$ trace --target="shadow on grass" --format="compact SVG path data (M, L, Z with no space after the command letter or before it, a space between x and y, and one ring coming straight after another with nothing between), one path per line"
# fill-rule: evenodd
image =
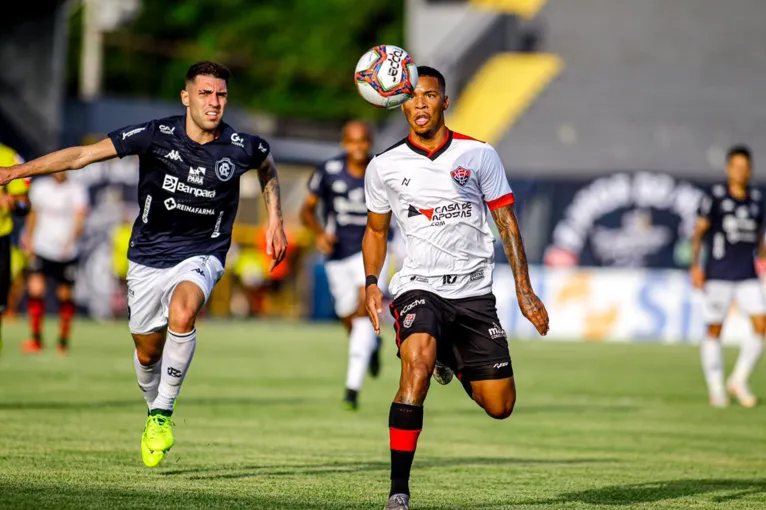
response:
M96 401L84 402L57 401L27 402L0 402L0 410L10 411L17 410L82 410L112 408L120 408L139 407L144 405L141 397L127 400ZM302 398L224 398L186 398L180 401L185 406L210 406L214 407L229 406L253 406L262 407L266 406L299 405L309 403L313 400Z
M651 503L682 498L703 497L707 502L724 503L738 500L746 496L766 493L766 479L693 479L691 480L679 480L648 482L639 484L615 485L575 492L564 493L555 498L551 499L515 502L516 505L538 505L551 506L576 503L603 506L624 506ZM478 508L500 508L508 505L508 502L478 506Z
M390 468L389 462L338 462L325 464L309 465L304 464L296 465L273 465L223 466L215 468L204 467L180 469L172 469L162 472L167 477L188 475L189 480L218 479L234 479L265 476L301 476L308 475L317 476L376 471L387 472ZM445 458L425 459L417 461L417 468L462 468L513 465L546 465L557 466L610 462L617 462L611 459L532 459L512 458L461 457L457 458Z

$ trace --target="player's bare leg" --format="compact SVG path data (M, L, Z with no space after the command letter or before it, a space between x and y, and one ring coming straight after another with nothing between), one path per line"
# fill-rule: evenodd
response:
M727 407L729 402L724 383L724 368L723 351L720 339L722 324L709 324L707 328L707 336L702 342L700 348L701 361L704 375L708 389L710 405L717 408Z
M764 338L766 334L766 316L762 315L757 315L751 317L753 331L752 335L743 339L741 343L739 355L732 373L727 382L727 389L730 395L736 398L742 406L750 408L756 406L757 399L750 389L749 384L749 379L762 354Z
M345 396L344 403L347 409L354 410L358 409L358 394L362 387L365 375L377 354L378 338L366 312L365 297L365 292L363 288L359 290L359 308L351 315L341 319L349 334L349 353ZM379 360L374 374L376 377L379 366Z
M42 332L42 323L45 312L46 280L44 275L40 273L33 273L29 276L28 283L28 288L29 298L27 304L31 333L31 338L23 344L23 350L28 353L32 353L41 351L43 347Z
M71 329L71 324L76 312L76 308L72 298L72 286L68 284L64 283L57 286L57 296L59 304L59 342L57 348L59 354L67 354Z
M473 400L491 417L500 420L508 418L512 413L516 402L516 391L514 377L490 380L474 381L470 381L471 392Z
M425 333L415 333L408 336L400 347L401 367L400 386L390 410L389 419L391 459L391 490L386 510L405 510L409 508L409 478L418 438L423 426L423 406L430 384L430 380L436 360L436 339Z

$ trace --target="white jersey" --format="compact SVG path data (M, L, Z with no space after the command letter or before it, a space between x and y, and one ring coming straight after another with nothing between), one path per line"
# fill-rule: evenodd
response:
M383 214L391 211L405 240L405 259L401 270L395 274L388 286L394 296L413 289L427 290L449 299L477 296L491 292L494 263L494 237L488 224L488 209L495 209L514 203L514 197L499 156L490 145L460 134L449 131L445 143L434 151L427 151L407 138L372 159L365 174L366 207L374 213Z
M83 213L88 207L87 189L80 183L71 179L60 182L51 177L43 177L33 180L29 194L30 203L35 214L35 224L31 240L33 253L46 259L59 262L66 262L74 259L78 256L77 243L73 242L74 238L77 215Z

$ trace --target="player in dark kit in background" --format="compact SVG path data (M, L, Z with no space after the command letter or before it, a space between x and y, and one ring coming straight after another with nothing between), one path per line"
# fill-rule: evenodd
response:
M336 314L341 320L349 334L349 355L344 402L348 409L357 410L358 397L368 366L372 376L377 378L380 368L379 350L380 340L367 317L364 295L364 268L361 251L367 216L364 193L364 173L371 157L370 150L372 142L370 131L367 125L356 120L344 125L341 142L345 153L322 164L315 170L309 181L309 192L301 211L301 218L304 224L316 234L317 249L328 257L325 266ZM317 207L323 207L324 226L319 221Z
M389 282L394 299L391 306L401 361L400 385L389 413L391 464L391 488L386 510L408 510L410 497L408 481L417 443L423 424L423 406L437 359L445 366L437 381L448 382L444 372L455 372L469 395L491 418L502 419L509 417L515 404L516 392L507 340L498 318L491 284L494 265L494 239L488 224L486 209L490 209L514 274L518 302L523 315L530 320L542 336L548 333L548 315L531 286L523 243L513 207L514 199L500 158L491 146L447 129L443 114L449 105L443 76L436 69L421 66L415 95L401 106L411 129L408 137L375 157L366 170L365 187L369 216L363 243L364 264L367 276L366 299L368 312L377 332L383 299L377 282L386 252L387 234L392 213L406 241L406 256L403 267Z
M269 220L266 233L267 251L272 257L272 269L284 258L287 242L283 228L277 172L268 142L257 136L239 133L222 121L227 100L228 68L208 61L193 64L188 70L181 98L186 115L151 121L110 132L108 138L92 145L64 149L24 164L0 170L0 185L17 178L81 168L91 163L129 155L139 155L139 203L141 210L134 224L128 252L130 264L127 277L129 324L136 348L134 362L139 384L149 408L149 414L141 440L142 457L147 467L157 466L174 443L171 415L196 347L196 318L223 272L239 201L239 177L249 169L256 169L261 183Z
M755 269L756 251L760 260L766 258L766 247L764 243L764 207L760 191L750 187L752 157L749 148L740 145L730 148L727 157L727 183L714 185L702 199L692 240L693 256L691 275L693 285L704 292L704 314L707 327L707 337L701 342L701 362L709 393L710 404L714 407L726 407L729 403L726 391L738 399L743 407L754 407L758 401L749 388L748 380L761 355L766 327L766 300L762 286ZM733 372L724 386L724 361L720 337L723 323L733 300L751 319L754 334L741 340L739 355ZM703 268L701 257L703 239L707 248L706 261Z

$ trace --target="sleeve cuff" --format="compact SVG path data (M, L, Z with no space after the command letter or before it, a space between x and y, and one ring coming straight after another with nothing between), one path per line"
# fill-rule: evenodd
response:
M507 194L493 200L487 201L486 203L490 210L495 210L499 208L507 206L515 203L515 198L512 192Z

